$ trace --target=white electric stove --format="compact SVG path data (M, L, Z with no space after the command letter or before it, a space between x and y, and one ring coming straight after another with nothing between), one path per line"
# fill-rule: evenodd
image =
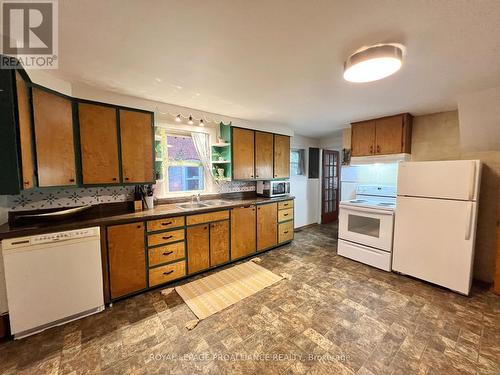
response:
M396 205L396 186L358 185L356 189L356 199L347 201L341 201L339 205L339 231L338 254L345 257L391 272L394 219L394 213Z

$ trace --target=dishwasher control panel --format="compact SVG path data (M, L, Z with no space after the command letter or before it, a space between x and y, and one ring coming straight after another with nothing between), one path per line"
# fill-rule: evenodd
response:
M61 232L51 233L44 234L27 237L8 239L2 241L2 249L16 248L58 242L77 239L90 237L99 236L99 227L94 227L92 228L86 228Z

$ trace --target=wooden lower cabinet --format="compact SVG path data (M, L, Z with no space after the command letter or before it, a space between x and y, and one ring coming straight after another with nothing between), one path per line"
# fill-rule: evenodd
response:
M152 287L158 285L177 279L186 275L186 263L183 259L182 261L177 262L162 266L153 268L149 270L149 287Z
M209 224L203 224L190 227L187 228L187 243L188 265L188 273L191 274L201 271L210 267L210 245Z
M111 298L117 298L146 288L146 262L144 232L144 223L138 222L136 223L124 224L107 227L108 255L109 259L110 285Z
M289 221L287 222L278 224L278 242L281 243L287 242L293 240L294 234L294 228L293 221Z
M256 251L256 209L254 205L251 206L239 207L231 209L231 259L237 259L251 254Z
M265 204L257 206L257 250L260 251L271 247L277 245L277 218L278 212L277 203L273 203L269 204Z
M216 266L224 263L230 261L229 251L230 253L229 244L229 220L224 220L226 221L221 221L210 223L210 266Z

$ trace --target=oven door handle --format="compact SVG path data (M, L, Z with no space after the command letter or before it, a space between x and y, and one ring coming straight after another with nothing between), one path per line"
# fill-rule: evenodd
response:
M394 214L393 211L385 210L381 210L373 208L368 208L349 206L342 206L341 204L340 209L342 210L349 211L353 211L366 213L379 214L392 216Z

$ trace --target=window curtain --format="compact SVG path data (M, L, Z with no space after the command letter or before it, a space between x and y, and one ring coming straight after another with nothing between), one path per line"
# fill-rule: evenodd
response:
M206 182L205 190L212 191L213 184L218 182L216 182L213 177L211 167L211 151L209 142L209 138L208 134L197 132L192 132L191 135L196 149L200 158L205 171L205 184Z

